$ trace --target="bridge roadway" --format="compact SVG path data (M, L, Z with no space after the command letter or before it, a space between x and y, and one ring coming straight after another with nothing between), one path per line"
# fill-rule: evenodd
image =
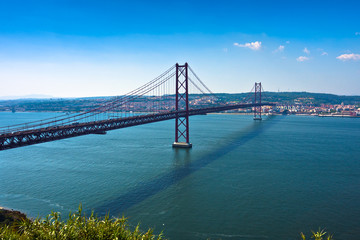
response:
M171 111L171 112L151 114L122 118L104 120L82 123L67 125L63 125L52 127L34 129L2 134L0 136L0 151L13 148L41 143L79 136L90 134L105 134L106 131L128 127L140 125L172 119L179 117L186 117L186 111ZM270 103L258 103L252 104L241 104L195 109L189 110L189 116L198 115L235 109L255 107L258 106L273 106L276 104Z

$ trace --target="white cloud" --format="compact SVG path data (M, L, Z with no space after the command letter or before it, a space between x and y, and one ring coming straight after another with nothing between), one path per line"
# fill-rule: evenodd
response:
M284 51L285 47L286 46L280 45L278 48L273 51L273 53L282 52Z
M355 60L360 60L360 54L356 54L352 53L350 54L343 54L337 57L336 58L342 61Z
M305 56L299 56L296 60L299 62L303 62L309 60L309 58Z
M310 54L310 51L305 47L303 51L304 53L309 54Z
M326 56L329 54L325 51L323 50L325 49L319 48L316 50L322 53L319 54L322 56Z
M257 41L255 42L246 43L244 44L234 43L234 46L248 48L254 50L260 50L262 42Z

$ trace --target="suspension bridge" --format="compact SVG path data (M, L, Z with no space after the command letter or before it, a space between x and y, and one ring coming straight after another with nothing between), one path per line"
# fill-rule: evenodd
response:
M189 65L186 63L183 65L176 64L151 81L125 95L114 97L107 101L86 111L69 114L64 114L56 117L50 118L8 126L0 127L0 150L4 150L63 139L90 134L104 134L108 131L128 127L175 119L175 140L172 146L177 147L189 148L193 146L190 142L189 121L189 117L195 115L204 115L208 113L221 112L229 110L248 108L252 108L254 113L254 120L261 120L262 106L275 106L273 103L262 102L262 88L261 83L255 83L253 89L248 93L246 97L235 103L229 103L223 100L213 93L195 73Z

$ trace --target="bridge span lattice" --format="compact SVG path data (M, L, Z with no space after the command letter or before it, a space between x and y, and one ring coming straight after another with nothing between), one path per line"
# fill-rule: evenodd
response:
M243 108L254 108L254 119L258 120L261 119L261 107L265 105L273 106L274 104L261 101L261 94L262 88L261 83L255 83L254 89L250 91L245 98L239 100L239 102L229 104L211 91L195 73L189 65L186 63L183 65L176 64L154 79L140 87L124 95L114 97L107 101L82 112L67 113L59 116L10 126L0 127L0 150L4 150L24 146L52 141L90 134L106 134L107 131L117 129L173 119L175 119L175 141L172 147L191 147L189 136L189 116L211 113Z

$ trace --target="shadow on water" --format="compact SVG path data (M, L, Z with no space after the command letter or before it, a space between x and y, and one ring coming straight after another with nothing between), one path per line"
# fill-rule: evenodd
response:
M281 116L269 116L266 120L260 121L255 121L252 125L245 129L238 131L230 136L219 146L212 151L192 162L190 154L191 149L174 149L174 163L177 167L165 174L147 182L140 183L137 187L122 195L111 200L102 205L95 208L94 211L102 215L106 214L110 212L113 215L117 215L122 213L127 209L137 204L180 181L191 174L199 170L230 152L246 143L260 134L282 118ZM182 161L181 163L177 161Z

